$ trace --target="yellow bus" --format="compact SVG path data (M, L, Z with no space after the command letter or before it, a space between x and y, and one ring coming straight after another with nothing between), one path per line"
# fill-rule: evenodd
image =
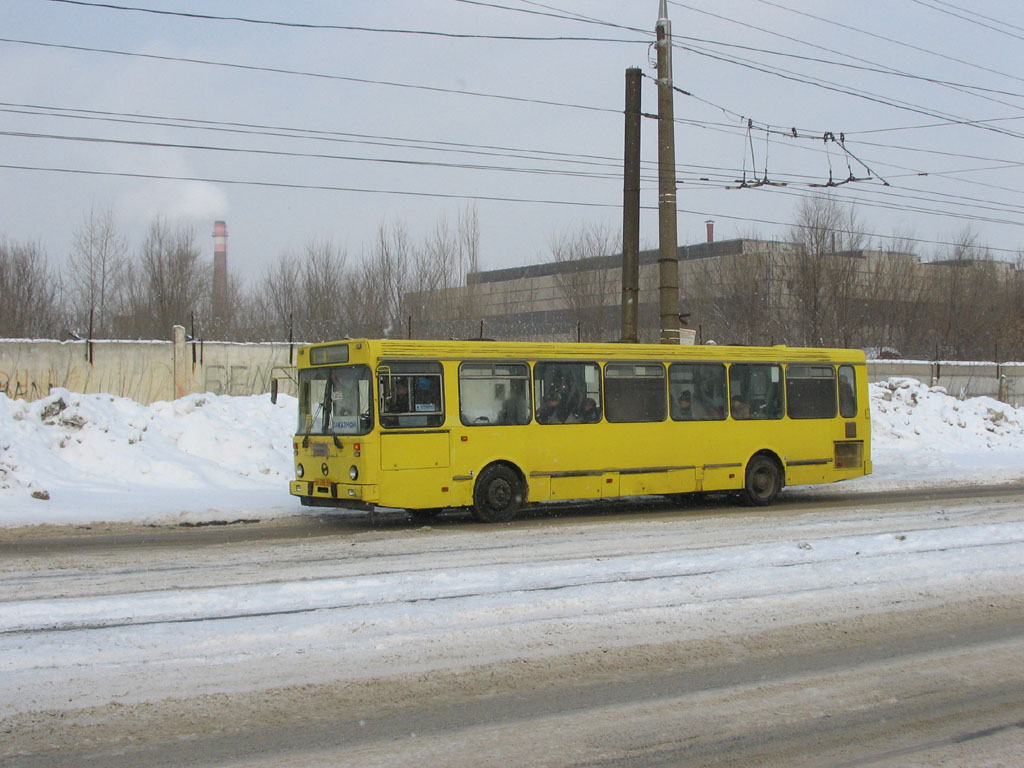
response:
M378 506L404 508L415 516L429 517L446 508L466 508L481 522L508 522L525 505L548 501L735 491L751 505L769 505L785 485L828 483L870 474L870 420L865 355L859 350L765 347L362 339L305 346L298 349L298 426L294 440L295 476L289 488L305 505L368 509Z

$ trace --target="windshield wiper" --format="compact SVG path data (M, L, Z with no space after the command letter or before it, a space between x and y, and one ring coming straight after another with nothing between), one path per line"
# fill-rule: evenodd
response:
M325 405L323 402L320 402L316 411L314 412L313 417L309 422L307 429L303 438L302 445L303 449L308 448L310 436L313 426L323 413Z

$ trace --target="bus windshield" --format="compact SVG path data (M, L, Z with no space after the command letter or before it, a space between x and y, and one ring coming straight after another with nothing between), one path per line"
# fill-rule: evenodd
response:
M357 365L328 368L317 368L304 370L299 373L299 414L298 433L305 434L361 435L369 432L373 426L372 378L369 367Z

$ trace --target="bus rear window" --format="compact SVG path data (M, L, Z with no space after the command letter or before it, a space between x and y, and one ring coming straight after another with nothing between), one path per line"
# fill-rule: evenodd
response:
M857 414L856 379L854 366L844 365L839 367L839 397L840 413L843 418L854 418Z

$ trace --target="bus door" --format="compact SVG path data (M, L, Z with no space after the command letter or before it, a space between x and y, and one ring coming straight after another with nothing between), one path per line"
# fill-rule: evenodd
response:
M787 416L800 427L795 431L787 459L787 474L791 484L828 482L834 470L834 441L842 437L843 424L839 418L836 370L832 363L818 364L788 364L786 370Z
M389 496L396 506L420 508L446 505L451 502L443 489L450 485L450 431L444 426L445 416L441 363L432 362L407 361L381 362L377 369L379 422L381 426L380 453L382 481L388 485Z

